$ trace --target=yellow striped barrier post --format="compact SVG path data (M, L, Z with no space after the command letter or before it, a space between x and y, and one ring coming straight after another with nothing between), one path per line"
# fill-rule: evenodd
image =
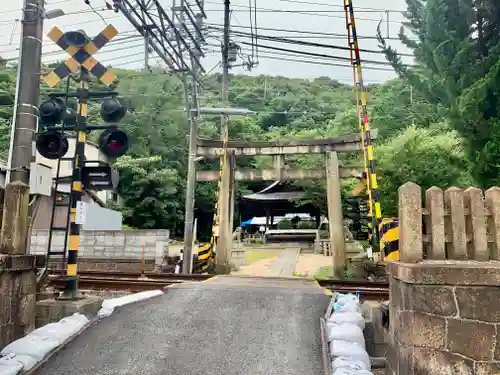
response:
M380 243L380 250L384 256L384 261L394 261L399 260L399 223L397 219L393 218L385 218L381 220L379 225Z
M52 71L42 77L43 81L52 88L65 78L80 69L79 86L77 93L77 119L75 128L77 136L70 197L71 199L69 233L69 242L67 260L66 285L60 299L78 299L78 271L77 266L81 224L78 219L77 210L82 206L83 184L83 177L82 172L85 166L85 147L88 111L88 101L91 96L89 90L89 72L97 77L103 84L110 85L116 80L116 76L105 67L92 56L119 33L112 25L108 25L102 32L92 39L88 38L83 31L72 31L64 33L57 27L52 27L47 36L63 50L68 53L71 57Z
M363 151L365 174L369 204L369 211L368 216L373 220L372 228L369 227L370 232L373 236L371 242L376 245L380 235L378 232L378 225L382 218L381 206L375 166L375 159L373 146L371 142L370 125L367 107L366 92L363 81L362 67L353 5L352 0L344 0L344 6L346 17L346 25L348 33L349 44L355 84L357 106L360 125L361 136L363 145Z

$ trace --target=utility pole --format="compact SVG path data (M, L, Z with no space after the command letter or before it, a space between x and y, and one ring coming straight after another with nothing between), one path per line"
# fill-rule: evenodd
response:
M149 37L146 32L144 38L144 69L145 71L149 71L150 70L149 63Z
M29 169L33 154L32 148L33 136L37 129L40 85L41 56L42 48L44 6L44 0L25 0L23 10L22 31L17 81L16 96L14 110L14 121L11 131L11 135L7 177L7 182L19 181L29 185Z
M228 155L221 156L221 179L219 189L219 196L217 217L218 219L218 233L216 257L217 264L225 268L229 256L227 247L228 243L228 236L231 235L229 226L230 221L229 217L231 213L231 207L229 203L230 196L221 193L221 191L228 192L231 196L230 186L227 186L228 181L227 176L230 172L229 159ZM229 108L229 54L230 32L230 0L224 0L224 30L222 52L222 68L223 72L222 83L222 107ZM221 114L221 138L224 145L228 135L228 118L227 114Z
M34 157L33 146L34 135L37 130L38 116L39 91L43 29L44 5L44 0L25 0L23 8L21 40L14 107L13 120L11 127L10 145L6 181L7 186L5 195L4 214L1 231L2 237L0 252L5 253L23 254L27 253L28 228L27 221L29 209L28 205L29 195L29 169Z
M195 45L193 48L193 55L191 55L192 78L191 101L189 97L187 75L189 73L183 73L183 82L189 126L190 130L189 135L189 147L187 180L186 187L185 210L184 240L182 270L182 273L188 274L192 273L193 259L193 246L195 235L194 216L195 200L196 178L196 161L197 141L199 108L198 97L198 77L199 67L197 61L202 56ZM184 22L185 0L181 0L180 5L180 12L178 18L181 24L180 30L184 30ZM200 32L203 24L203 16L199 13L195 14L196 26ZM198 44L201 40L199 32L195 32L195 40ZM181 40L178 40L179 45Z

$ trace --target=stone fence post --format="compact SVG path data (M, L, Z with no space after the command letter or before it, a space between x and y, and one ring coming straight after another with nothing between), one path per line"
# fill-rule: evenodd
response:
M457 375L492 375L500 372L500 188L494 187L483 193L481 189L469 188L464 190L454 187L444 190L433 187L424 192L425 202L422 202L422 192L419 186L411 182L399 187L400 261L389 263L388 270L390 277L390 319L387 374L410 375L452 374Z

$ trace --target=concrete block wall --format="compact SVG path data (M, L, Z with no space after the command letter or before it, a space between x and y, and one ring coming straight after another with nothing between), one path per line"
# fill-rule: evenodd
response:
M154 260L155 264L161 265L164 256L168 254L169 234L169 230L108 230L104 231L90 230L83 230L80 241L79 257L83 259L100 259L141 261L143 252L145 260ZM34 230L31 237L30 254L45 254L47 250L49 230ZM55 251L62 251L64 244L64 237L63 233L55 233L53 236L52 249Z
M400 261L389 263L388 268L390 279L390 321L387 358L388 362L387 375L416 375L446 374L455 375L490 375L500 373L500 189L492 188L483 195L480 189L470 188L466 190L451 188L444 192L436 187L427 190L425 196L426 206L422 207L421 188L417 185L408 183L399 188Z

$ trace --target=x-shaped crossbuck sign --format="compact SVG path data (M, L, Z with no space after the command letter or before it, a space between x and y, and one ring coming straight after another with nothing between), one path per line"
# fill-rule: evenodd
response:
M112 25L108 25L105 29L85 45L84 47L80 48L68 44L64 37L64 33L57 27L53 27L48 34L48 37L71 56L68 60L49 73L42 77L43 81L52 88L56 85L70 74L75 72L80 67L84 67L95 76L103 83L109 86L116 80L116 76L92 56L119 33Z

